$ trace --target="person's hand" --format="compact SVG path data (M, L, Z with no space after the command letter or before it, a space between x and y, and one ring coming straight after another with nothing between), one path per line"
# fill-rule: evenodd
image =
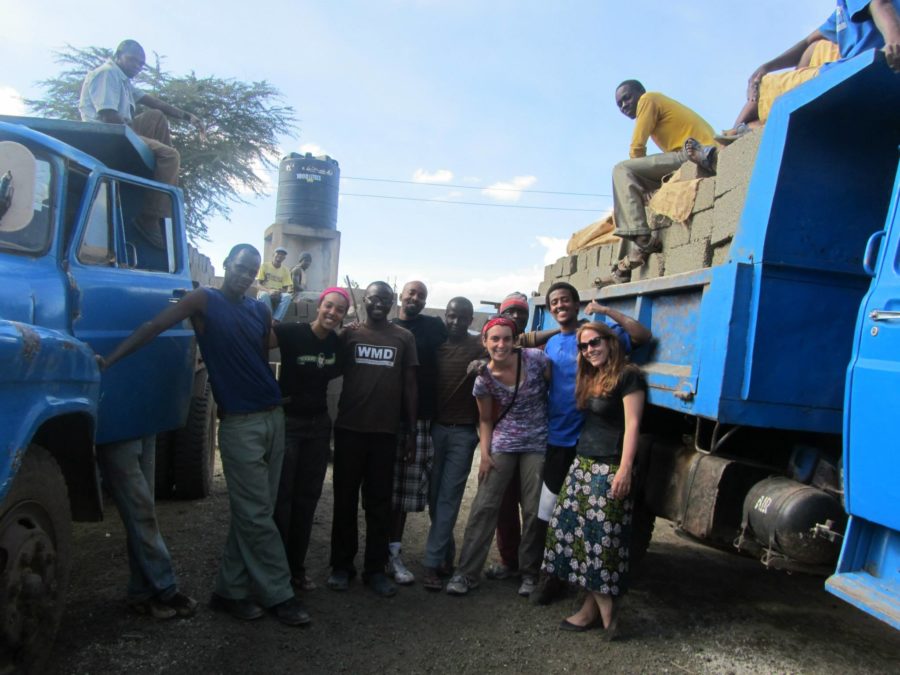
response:
M466 371L466 375L469 376L473 374L481 374L483 370L487 365L488 361L485 359L475 359L468 364Z
M586 314L597 315L595 314L606 315L609 308L596 302L598 301L593 300L586 306L585 312Z
M417 447L416 438L416 434L414 430L413 432L407 432L405 436L405 462L414 462L416 458Z
M893 42L885 45L882 51L884 52L888 66L896 73L900 73L900 42Z
M102 372L106 370L108 366L107 362L106 362L105 358L98 354L95 354L94 357L100 371Z
M614 477L611 489L611 496L615 499L624 499L629 495L631 488L631 472L630 468L624 469L621 466Z
M761 66L755 70L748 80L747 97L747 101L759 101L759 96L760 84L763 76L767 74L765 67Z
M481 484L486 478L491 470L492 469L496 469L496 465L489 453L482 451L481 454L481 458L478 471L478 483Z

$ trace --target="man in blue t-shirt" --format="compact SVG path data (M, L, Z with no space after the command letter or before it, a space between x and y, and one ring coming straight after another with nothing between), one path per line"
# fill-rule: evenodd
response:
M294 596L286 554L273 515L283 456L285 436L281 392L268 364L268 349L277 343L272 332L271 310L263 303L244 296L258 273L262 256L250 244L235 245L224 262L225 274L221 289L198 288L138 328L107 357L96 357L102 370L149 343L160 334L187 319L191 319L219 410L219 448L229 493L231 523L210 606L244 621L261 617L267 608L285 625L299 626L310 622L309 615Z

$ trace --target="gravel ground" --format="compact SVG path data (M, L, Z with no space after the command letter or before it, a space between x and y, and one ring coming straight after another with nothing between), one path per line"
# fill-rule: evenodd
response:
M607 644L595 631L579 634L560 633L556 627L575 601L574 595L549 607L536 607L516 595L515 581L486 582L464 599L428 592L419 585L403 588L394 599L380 599L356 581L344 595L325 590L331 511L330 473L320 507L307 567L322 587L304 597L314 622L306 628L286 628L269 617L247 624L206 609L226 531L228 512L224 481L219 467L212 497L198 502L161 502L158 509L161 527L175 562L181 588L201 600L201 609L193 619L158 622L128 612L123 599L127 575L124 533L114 508L108 508L105 522L75 526L73 568L68 605L48 670L61 673L427 672L507 672L530 673L583 672L734 673L897 673L900 668L900 634L823 591L823 579L767 571L755 561L700 546L675 535L670 523L659 521L640 577L623 605L619 640ZM418 513L409 518L404 554L413 571L420 571L428 517ZM467 506L474 492L474 468L456 535L461 539Z

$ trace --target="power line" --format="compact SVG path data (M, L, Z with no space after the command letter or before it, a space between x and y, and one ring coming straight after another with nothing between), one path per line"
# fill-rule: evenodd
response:
M542 194L577 196L613 198L611 194L568 192L560 191L535 190L512 188L489 187L421 181L411 181L407 180L343 176L342 174L341 180L349 180L377 182L444 187L450 187L464 189L479 190L503 191Z
M495 204L480 202L454 201L408 197L381 195L340 192L340 196L347 196L386 199L422 202L441 204L466 205L499 208L508 208L559 211L567 211L597 213L602 211L602 209L587 209L541 206L516 205L508 204Z

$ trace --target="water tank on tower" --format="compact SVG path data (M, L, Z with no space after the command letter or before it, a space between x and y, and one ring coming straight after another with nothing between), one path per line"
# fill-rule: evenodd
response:
M336 230L340 171L338 162L328 156L315 157L310 153L303 154L291 153L281 160L279 168L279 179L275 219L276 224L295 224L317 229Z

